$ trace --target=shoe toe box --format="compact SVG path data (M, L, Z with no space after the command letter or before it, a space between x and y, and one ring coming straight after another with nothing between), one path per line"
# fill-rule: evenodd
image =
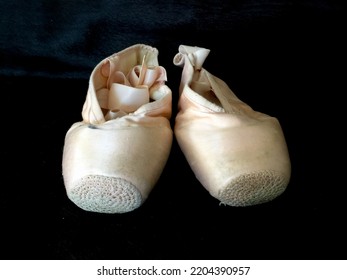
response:
M139 191L132 183L124 179L120 178L97 175L88 175L78 180L68 192L67 194L71 201L81 208L87 211L103 213L122 213L129 212L137 208L141 205L143 200Z
M242 174L230 180L224 188L220 189L216 198L220 200L222 204L233 206L250 206L264 203L273 200L284 192L288 183L288 178L279 172L272 170L261 170L256 172Z

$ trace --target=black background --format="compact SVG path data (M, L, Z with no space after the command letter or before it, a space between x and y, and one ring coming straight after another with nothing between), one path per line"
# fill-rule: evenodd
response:
M340 2L329 0L280 1L276 0L212 1L106 1L28 1L0 1L0 78L2 139L1 144L2 177L0 197L1 241L0 259L346 259L346 205L344 193L345 187L345 118L344 114L345 78L345 12ZM181 44L200 46L212 50L203 67L226 82L236 95L254 109L277 117L282 125L292 161L292 177L287 189L280 197L266 204L244 208L221 206L197 181L175 141L168 162L158 183L143 206L132 212L124 214L102 214L83 211L67 199L62 179L61 164L65 133L74 122L81 120L81 110L86 95L90 73L98 62L110 55L136 43L148 44L159 49L159 63L166 68L168 75L167 85L173 90L173 109L172 126L177 112L178 86L182 70L171 63Z

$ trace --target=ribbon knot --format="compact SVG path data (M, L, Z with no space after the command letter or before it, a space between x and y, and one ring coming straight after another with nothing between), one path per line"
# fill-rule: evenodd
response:
M186 59L188 59L190 63L194 68L196 70L201 70L202 66L210 51L211 50L199 47L193 47L184 45L180 45L179 49L179 53L174 57L174 61L173 61L175 65L183 67L186 62Z

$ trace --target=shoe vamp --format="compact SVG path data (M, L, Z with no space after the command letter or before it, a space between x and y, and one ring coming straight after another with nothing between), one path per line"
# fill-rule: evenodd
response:
M282 131L275 122L272 121L260 122L249 125L228 126L221 128L218 126L211 126L211 123L202 122L199 124L194 124L175 128L175 133L181 148L199 180L206 185L218 185L222 186L227 181L243 173L261 170L277 170L281 172L287 172L290 165L287 148Z

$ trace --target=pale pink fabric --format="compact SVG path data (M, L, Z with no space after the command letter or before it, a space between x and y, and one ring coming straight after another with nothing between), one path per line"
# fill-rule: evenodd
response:
M277 119L254 110L248 105L241 101L230 89L227 84L204 69L202 65L209 53L209 49L180 45L178 54L174 58L174 64L183 67L181 82L180 86L179 109L175 124L175 134L179 144L197 178L210 194L225 204L236 206L248 206L266 202L271 200L283 193L289 183L291 168L288 150L282 129Z
M108 213L120 213L132 211L141 205L146 199L159 178L169 156L173 135L169 120L171 116L172 104L171 91L165 84L167 78L165 69L157 64L158 50L149 46L140 44L132 46L101 61L94 69L91 75L87 94L82 113L83 121L73 124L66 134L63 157L63 171L64 181L68 197L78 206L83 209L89 211Z

